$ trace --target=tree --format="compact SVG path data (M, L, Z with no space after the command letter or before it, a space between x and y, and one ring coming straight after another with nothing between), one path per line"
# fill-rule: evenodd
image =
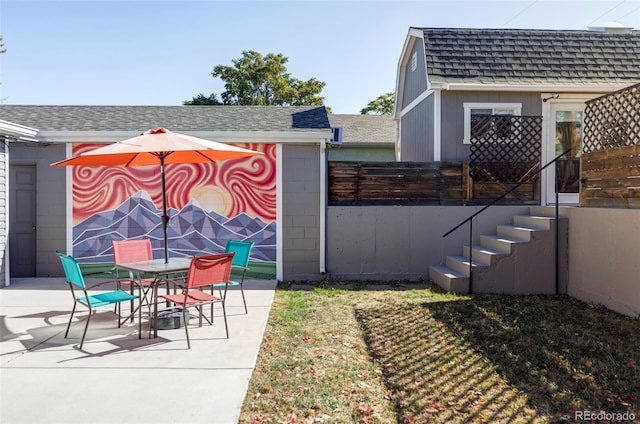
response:
M220 95L223 105L267 105L286 106L301 105L323 105L324 98L319 95L326 84L313 78L305 81L294 78L288 73L285 65L289 59L281 54L268 53L265 57L255 51L243 51L241 58L233 60L233 66L218 65L214 67L213 77L221 78L225 83L225 91ZM208 98L201 94L190 101L182 102L186 105L217 104L217 94L211 94Z
M186 105L220 105L222 104L218 99L216 94L211 94L208 98L201 93L197 97L193 97L191 101L184 101L183 104Z
M367 106L360 111L361 114L368 114L370 113L375 114L388 115L392 114L394 106L394 102L395 92L390 92L385 94L381 95L374 100L370 101Z

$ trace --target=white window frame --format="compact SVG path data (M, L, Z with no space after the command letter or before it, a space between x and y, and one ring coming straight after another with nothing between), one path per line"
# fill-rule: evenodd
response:
M463 103L464 113L464 135L463 144L471 144L471 111L475 109L491 109L493 115L497 112L502 112L502 113L510 111L513 116L521 116L522 103L467 103Z

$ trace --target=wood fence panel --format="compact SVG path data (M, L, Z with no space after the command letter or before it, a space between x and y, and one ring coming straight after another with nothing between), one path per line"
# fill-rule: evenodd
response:
M328 195L329 205L461 205L467 201L467 165L462 163L438 162L328 162Z
M581 172L580 205L596 207L616 207L633 208L640 207L640 145L632 146L583 154L581 162Z

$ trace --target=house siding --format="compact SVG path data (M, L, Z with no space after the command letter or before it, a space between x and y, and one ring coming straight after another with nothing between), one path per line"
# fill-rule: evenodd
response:
M434 104L434 100L435 96L431 95L421 102L415 107L401 118L401 126L402 130L400 136L401 144L400 160L405 161L434 161L434 132L433 128Z
M406 66L403 66L405 76L403 89L402 106L403 109L429 88L428 85L425 67L425 56L424 45L421 39L417 39L409 55ZM411 68L411 59L414 53L417 55L416 69L412 71Z
M354 148L332 147L327 150L327 157L329 161L395 161L395 147L391 145L388 147L362 147Z
M7 142L1 142L0 145L0 287L5 286L6 284L6 270L5 259L7 251L8 228L7 225L7 201L8 197L7 174L7 167L6 165L8 152L7 149Z
M442 111L441 116L441 161L467 161L469 156L469 145L463 144L464 134L464 109L463 104L467 102L484 103L522 103L521 115L540 116L543 112L540 92L492 92L486 91L482 92L462 91L442 91L441 100ZM421 158L416 160L430 160Z

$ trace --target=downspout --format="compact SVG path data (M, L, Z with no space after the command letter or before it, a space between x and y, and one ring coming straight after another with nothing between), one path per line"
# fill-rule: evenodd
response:
M9 214L10 208L9 200L10 192L10 178L9 155L9 142L5 137L4 142L4 151L5 187L5 235L4 257L3 255L5 286L10 286L10 261L9 240L10 218Z
M442 157L441 150L442 152L441 137L441 128L442 124L441 117L441 90L434 90L434 117L433 115L434 123L434 153L433 158L434 162L440 162Z
M283 220L283 183L282 170L283 162L282 158L283 154L283 145L279 142L276 146L276 225L277 229L276 234L276 280L279 282L283 281L284 272L283 267L283 233L284 229Z
M73 256L73 180L72 167L68 166L65 169L66 193L66 253ZM66 143L66 157L71 159L73 151L72 148L72 143Z
M326 175L327 171L327 157L326 153L327 143L327 139L321 139L320 144L320 214L320 220L319 224L320 228L319 253L319 273L324 276L326 272L326 229L327 187L327 179Z

